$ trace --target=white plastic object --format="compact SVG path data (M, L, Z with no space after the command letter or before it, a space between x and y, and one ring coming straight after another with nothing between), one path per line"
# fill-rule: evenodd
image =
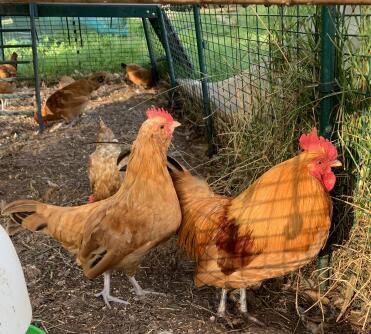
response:
M4 229L0 225L0 334L25 334L30 324L32 317L32 312L31 305L23 272L18 256L10 238Z

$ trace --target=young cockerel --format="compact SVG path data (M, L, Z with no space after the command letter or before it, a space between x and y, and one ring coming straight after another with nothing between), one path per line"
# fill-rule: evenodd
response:
M110 295L110 270L121 270L125 272L138 295L143 295L147 292L140 287L134 276L143 258L151 249L169 238L179 227L181 220L181 212L177 196L166 163L166 153L171 140L174 129L180 124L172 119L170 114L162 109L151 108L147 112L148 119L142 124L137 137L132 147L125 177L121 186L116 194L104 200L76 207L60 207L29 200L19 200L6 205L3 210L3 215L9 215L13 221L32 231L41 231L60 241L65 248L77 256L77 263L82 266L85 275L89 278L94 278L104 273L104 290L100 293L108 307L110 301L128 303Z
M179 232L179 243L197 263L195 278L195 286L209 285L222 288L222 295L218 311L219 316L224 314L227 288L241 288L241 311L246 313L246 292L244 288L260 284L263 280L280 276L299 268L313 259L326 242L331 222L332 203L328 193L334 186L336 178L330 167L342 165L337 159L337 149L327 140L318 136L315 127L309 135L303 134L300 138L300 146L304 152L272 168L255 181L250 187L235 198L231 198L214 194L205 181L193 176L187 171L173 170L172 175L182 210L182 222Z
M17 73L17 60L18 56L16 52L13 52L10 58L10 62L13 62L10 64L6 64L0 65L0 79L8 79L16 77ZM14 90L15 90L16 86L15 82L3 81L0 80L0 94L13 94ZM6 105L6 99L1 99L2 111L5 109Z
M66 123L75 122L79 116L83 113L90 99L91 94L101 86L106 80L108 76L108 72L97 72L85 79L77 80L56 91L51 95L48 98L42 108L41 115L42 113L42 118L45 124L49 121L63 119ZM34 119L38 122L38 117L36 112L34 115Z

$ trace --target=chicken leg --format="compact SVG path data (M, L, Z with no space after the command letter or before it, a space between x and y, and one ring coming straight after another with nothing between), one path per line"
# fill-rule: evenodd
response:
M5 99L1 99L2 112L3 111L4 111L7 105L7 100Z
M79 116L75 118L71 121L69 122L65 122L64 126L63 127L67 129L67 128L71 128L75 126L80 120L81 115L79 115Z
M244 288L240 288L240 309L241 313L247 314L247 310L246 295L246 289Z
M161 295L165 296L165 294L142 289L142 288L137 281L134 276L127 276L131 284L133 285L134 291L138 298L142 298L143 297L147 294L150 294Z
M222 292L220 300L220 303L218 308L217 315L220 317L224 317L226 308L226 304L227 290L223 288L222 287Z
M103 299L108 308L111 308L110 303L111 302L115 302L128 305L130 303L126 301L112 296L110 294L110 273L108 272L104 272L104 286L103 290L99 293L95 295L97 297L102 296Z
M240 288L240 309L241 313L243 313L247 319L259 325L260 326L265 326L265 324L260 321L255 317L251 315L247 312L247 307L246 288Z

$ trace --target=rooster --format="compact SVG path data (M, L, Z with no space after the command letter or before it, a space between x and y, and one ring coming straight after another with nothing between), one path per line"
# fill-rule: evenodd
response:
M146 88L151 88L153 85L153 78L152 71L135 64L127 64L121 63L121 66L129 81L135 84L135 85L142 86Z
M108 72L96 72L88 78L75 81L54 92L46 101L42 108L41 114L44 124L47 125L47 121L63 119L67 123L71 123L72 126L84 111L90 99L92 92L98 89L106 80L108 76ZM35 121L38 122L38 116L35 112L34 117Z
M180 123L174 121L171 115L162 109L150 108L147 112L148 119L141 126L137 138L133 144L128 163L125 178L116 194L104 200L76 207L60 207L46 204L31 200L18 200L5 206L2 213L11 217L12 221L31 231L39 231L47 234L61 242L64 247L73 254L77 256L77 263L82 266L85 275L91 279L104 274L104 288L100 294L108 307L110 302L128 303L110 295L110 271L115 270L121 270L125 272L134 288L135 293L139 296L143 296L151 291L143 290L135 279L134 276L144 256L153 248L166 240L177 231L181 221L181 211L176 193L166 165L166 155L174 130Z
M10 62L13 62L10 64L6 64L0 65L0 79L6 79L12 78L16 77L17 73L17 60L18 56L16 52L13 52L10 58ZM0 80L0 94L12 94L16 88L16 84L13 82L2 81ZM5 99L1 99L2 111L5 109L7 100Z
M240 304L241 312L247 313L245 288L258 285L264 280L280 276L297 269L308 263L315 257L326 242L331 222L332 204L329 194L335 184L336 178L330 167L341 166L337 158L337 149L327 140L318 136L315 127L309 135L303 134L300 138L300 147L305 151L289 160L285 161L267 171L246 190L234 198L218 195L211 190L206 182L178 168L172 171L172 176L182 211L182 222L178 234L179 245L196 261L195 286L209 285L223 289L218 311L219 316L225 315L225 308L227 289L240 288Z

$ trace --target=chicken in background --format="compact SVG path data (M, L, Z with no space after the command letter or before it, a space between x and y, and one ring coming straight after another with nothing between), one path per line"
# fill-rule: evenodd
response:
M65 248L77 257L77 263L82 266L85 275L91 279L104 274L104 288L100 294L108 306L111 301L127 304L127 301L110 296L110 271L115 270L121 270L125 272L134 288L135 292L139 297L151 292L142 289L134 277L137 270L144 257L152 248L165 241L178 230L181 220L181 215L179 203L171 178L166 165L166 154L175 128L180 125L164 109L150 108L147 112L148 119L142 124L131 151L124 181L116 194L102 201L75 207L60 207L46 204L31 200L21 200L15 201L5 206L2 211L3 215L9 215L14 223L19 224L24 228L33 231L39 231L49 235L62 243Z
M178 233L180 246L196 261L195 283L198 287L208 285L223 288L218 311L219 316L225 315L227 289L236 288L240 289L240 308L242 313L247 313L245 288L259 285L264 280L280 276L295 270L310 262L319 252L326 242L331 224L332 203L328 192L333 189L336 179L330 167L341 166L337 158L337 151L334 145L322 137L318 136L315 127L310 134L301 136L299 142L304 152L272 168L255 181L250 187L235 198L217 195L211 190L206 182L197 177L192 176L188 171L175 170L171 173L182 210L182 222Z
M115 194L119 189L123 181L123 176L120 172L121 165L117 165L119 156L121 162L127 165L130 152L130 149L124 151L124 156L121 152L121 148L111 129L105 125L101 119L100 121L100 126L97 137L97 143L96 150L90 155L89 160L88 170L90 186L92 193L89 198L89 203L105 199Z
M142 86L145 88L151 88L153 85L153 75L151 70L148 70L138 65L134 64L127 64L121 63L121 66L124 72L124 73L130 82L134 83L135 85Z
M58 85L58 89L61 89L70 84L74 82L75 81L72 77L65 75L63 76L59 79Z
M15 63L11 64L6 64L0 65L0 79L5 79L12 78L16 77L17 73L17 63L18 56L16 52L13 52L10 58L10 61ZM13 94L16 88L16 83L14 82L0 81L0 94ZM1 99L2 112L6 108L7 100L8 99Z
M84 112L93 91L97 90L106 80L108 76L108 72L96 72L86 79L77 80L58 90L51 95L49 97L44 104L41 112L43 120L46 126L48 121L63 119L67 123L72 123L71 126L75 123L80 115ZM34 115L34 119L38 122L38 117L36 112Z

